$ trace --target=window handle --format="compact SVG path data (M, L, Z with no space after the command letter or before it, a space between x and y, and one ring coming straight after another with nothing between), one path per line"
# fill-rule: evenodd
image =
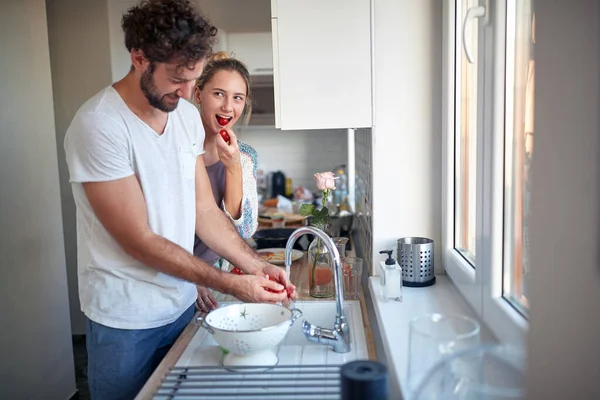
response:
M468 8L465 18L463 22L462 33L462 42L465 55L469 63L473 64L474 61L466 41L466 29L469 22L473 19L478 18L485 17L486 11L485 6L478 6L474 7Z

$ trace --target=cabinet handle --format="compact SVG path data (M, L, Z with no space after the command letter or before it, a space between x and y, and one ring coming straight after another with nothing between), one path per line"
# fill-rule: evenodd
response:
M468 46L466 40L466 29L469 22L473 19L478 18L485 17L486 11L485 6L478 6L474 7L468 8L465 18L463 22L462 33L462 42L465 55L469 63L473 64L474 62Z

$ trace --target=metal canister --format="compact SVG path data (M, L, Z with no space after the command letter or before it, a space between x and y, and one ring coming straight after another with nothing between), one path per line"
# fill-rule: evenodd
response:
M435 284L434 263L434 240L422 237L405 237L398 240L397 257L397 261L402 269L402 275L403 285L409 287L425 287Z

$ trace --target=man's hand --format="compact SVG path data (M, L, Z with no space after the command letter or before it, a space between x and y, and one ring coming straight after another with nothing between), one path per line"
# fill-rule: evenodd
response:
M197 285L197 290L198 296L196 301L196 305L199 311L207 313L217 308L218 308L218 303L212 294L209 288Z
M269 263L265 262L264 267L256 272L256 275L268 277L268 278L280 283L284 286L287 297L284 301L285 306L289 304L289 300L296 301L298 296L296 288L289 280L284 269Z
M284 286L263 276L251 275L237 275L231 274L231 292L235 297L244 302L261 303L275 303L284 302L287 298L287 294L284 288ZM267 291L266 289L270 289L272 291Z
M288 290L292 299L296 298L294 286L290 285L284 271L279 268L264 261L241 237L231 222L217 206L213 194L202 155L197 158L196 173L196 233L201 240L216 253L224 258L247 274L249 276L239 276L231 274L231 279L219 282L223 284L221 291L233 295L242 301L257 302L288 302ZM270 293L264 289L267 288L281 293ZM275 283L266 277L273 278Z

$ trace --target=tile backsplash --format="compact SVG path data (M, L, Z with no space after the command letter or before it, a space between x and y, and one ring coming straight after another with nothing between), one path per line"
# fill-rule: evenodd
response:
M356 179L355 196L356 218L355 227L358 231L364 253L363 258L364 266L367 270L369 275L373 275L372 261L373 257L372 245L373 241L372 236L373 232L372 205L372 173L373 169L372 160L372 133L371 129L364 128L355 130L355 167Z
M342 129L338 130L316 130L294 131L283 131L270 126L247 126L238 128L235 131L240 140L252 146L258 153L259 164L268 172L281 170L286 176L292 178L294 187L302 185L315 192L316 188L313 178L314 173L326 171L332 171L334 167L347 162L347 131Z

